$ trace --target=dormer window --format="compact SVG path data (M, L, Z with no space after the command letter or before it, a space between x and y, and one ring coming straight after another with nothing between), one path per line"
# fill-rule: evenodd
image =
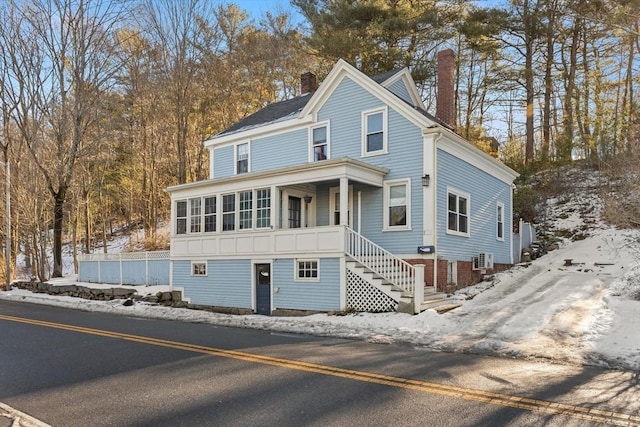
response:
M329 157L329 137L328 127L325 123L324 125L318 126L311 129L311 147L310 160L314 162L316 161L327 160Z
M246 173L249 172L249 143L244 143L236 146L236 174Z
M363 136L362 147L362 152L363 156L382 154L387 153L387 118L386 109L379 110L363 112L362 117Z

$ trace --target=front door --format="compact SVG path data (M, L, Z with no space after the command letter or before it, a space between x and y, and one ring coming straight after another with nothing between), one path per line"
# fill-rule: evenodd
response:
M256 310L258 314L267 315L271 315L271 281L270 264L255 264L256 299Z

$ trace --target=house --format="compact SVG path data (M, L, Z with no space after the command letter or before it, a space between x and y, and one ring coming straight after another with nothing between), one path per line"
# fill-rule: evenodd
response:
M446 123L453 111L452 71L453 51L445 51L439 59L441 72L438 105L438 119L426 112L408 69L400 69L370 78L340 59L318 88L314 74L302 75L302 96L270 105L203 142L210 153L210 179L169 187L172 205L171 281L191 304L236 309L266 314L279 310L324 311L343 310L420 312L425 295L471 284L483 274L512 265L512 186L517 173L456 135Z

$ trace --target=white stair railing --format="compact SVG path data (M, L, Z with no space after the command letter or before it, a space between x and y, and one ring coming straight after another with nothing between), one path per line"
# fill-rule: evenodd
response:
M346 251L348 255L381 277L410 294L411 296L415 295L417 274L415 267L398 257L351 229L347 227L347 247Z

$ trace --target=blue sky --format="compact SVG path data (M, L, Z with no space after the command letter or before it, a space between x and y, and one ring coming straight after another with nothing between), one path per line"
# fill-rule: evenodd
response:
M268 11L275 13L286 11L290 12L294 12L294 9L288 0L225 0L224 3L234 3L244 10L251 14L253 18L258 18L264 15Z

